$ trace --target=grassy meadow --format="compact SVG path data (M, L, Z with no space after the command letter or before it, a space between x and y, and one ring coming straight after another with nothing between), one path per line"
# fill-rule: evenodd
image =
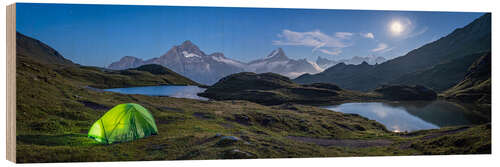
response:
M17 162L66 162L99 161L163 160L210 159L319 157L409 155L442 154L466 154L491 153L491 124L472 126L448 127L437 130L429 130L410 133L395 133L389 131L381 124L357 115L340 113L312 106L288 103L268 106L246 101L233 100L219 101L203 101L187 99L138 95L127 95L90 89L88 87L108 88L124 86L139 86L165 84L182 84L186 81L169 80L145 71L129 71L130 73L107 71L92 67L55 65L40 63L18 55L17 64ZM137 103L148 109L155 118L159 134L131 142L101 145L86 136L91 125L113 106L122 103ZM133 79L146 76L142 79Z

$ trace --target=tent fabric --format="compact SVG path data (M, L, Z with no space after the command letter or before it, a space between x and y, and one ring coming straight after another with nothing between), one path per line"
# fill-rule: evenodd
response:
M125 104L120 104L114 107L103 115L102 117L93 124L89 131L88 136L101 143L108 144L120 142L124 142L131 141L148 136L159 134L153 117L147 109L138 104L132 103L127 103Z

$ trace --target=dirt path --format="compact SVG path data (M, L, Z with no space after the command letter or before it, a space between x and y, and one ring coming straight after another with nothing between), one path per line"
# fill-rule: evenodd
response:
M388 146L394 143L392 140L384 139L359 140L353 139L323 139L307 137L291 136L286 137L293 140L309 143L313 143L322 146L332 146L343 147L360 148L380 146ZM438 137L445 135L453 134L461 132L466 130L470 127L463 127L459 128L445 131L433 132L424 135L419 139L426 140ZM409 147L412 142L410 140L406 142L400 143L400 148L404 149ZM421 136L417 134L409 134L407 135L402 135L402 137L410 137Z
M428 134L421 138L425 140L427 139L430 139L438 137L445 135L458 133L466 130L470 128L471 127L464 126L466 127L462 127L455 129L448 130L444 131L432 132ZM410 134L412 133L405 135L400 135L403 137L412 137L419 136L419 134Z
M423 136L424 137L419 138L419 140L427 140L443 136L444 135L446 135L458 133L466 130L470 128L471 127L460 127L460 128L443 131L436 132L432 132ZM400 149L406 149L410 148L413 141L406 141L402 143L399 146ZM405 135L400 135L403 137L411 137L420 136L417 134L409 134Z
M393 143L391 140L383 139L365 140L345 139L322 139L306 137L290 136L287 137L287 138L298 141L309 143L313 143L322 146L330 146L345 147L362 148L366 147L383 146L387 146L392 144Z

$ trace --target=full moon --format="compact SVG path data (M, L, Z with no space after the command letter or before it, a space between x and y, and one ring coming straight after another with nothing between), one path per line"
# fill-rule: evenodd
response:
M404 31L404 27L400 22L396 21L395 21L391 23L390 26L390 30L394 35L398 35L402 32Z

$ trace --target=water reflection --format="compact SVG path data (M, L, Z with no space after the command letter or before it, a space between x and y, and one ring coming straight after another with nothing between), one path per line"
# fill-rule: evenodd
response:
M490 121L489 117L481 114L472 112L465 107L458 104L437 100L439 101L425 102L415 102L393 103L382 103L378 102L362 103L347 103L335 106L328 106L323 108L341 112L357 114L379 122L385 125L390 131L409 131L407 132L426 129L434 129L445 126L451 126L477 124L484 123Z
M201 97L197 95L199 93L205 91L205 90L206 89L195 86L148 86L144 87L139 87L121 88L105 89L105 91L109 91L114 92L125 94L138 94L154 96L166 96L180 98L185 98L203 100L208 100L207 98Z

